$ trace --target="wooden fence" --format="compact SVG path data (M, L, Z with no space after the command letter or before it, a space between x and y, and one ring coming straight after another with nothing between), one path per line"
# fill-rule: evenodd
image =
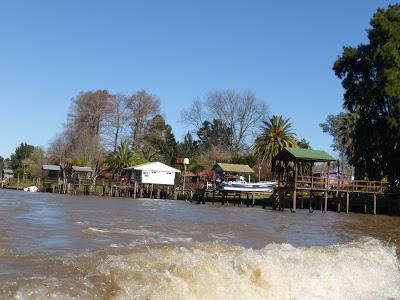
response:
M334 178L321 177L309 176L298 176L295 182L295 189L315 190L319 190L323 191L327 190L334 191L352 192L367 193L372 193L383 194L390 187L388 182L379 181L357 180L346 180Z

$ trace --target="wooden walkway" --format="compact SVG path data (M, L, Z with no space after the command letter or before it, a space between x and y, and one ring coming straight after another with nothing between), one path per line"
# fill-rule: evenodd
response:
M389 183L380 181L355 180L349 181L343 180L341 179L337 180L333 180L329 178L324 177L306 176L298 176L295 182L295 189L308 190L323 191L327 190L331 191L348 192L359 193L382 194L389 188Z
M339 179L334 179L327 177L303 176L296 176L294 183L291 184L291 190L293 202L292 203L292 212L296 211L297 195L297 191L310 191L310 200L312 192L324 192L324 207L323 212L327 212L328 202L328 193L334 193L338 194L342 193L346 193L346 211L348 214L349 206L349 198L351 193L362 194L369 194L373 195L373 214L376 214L376 196L383 194L390 188L389 183L380 181L354 180L350 181Z

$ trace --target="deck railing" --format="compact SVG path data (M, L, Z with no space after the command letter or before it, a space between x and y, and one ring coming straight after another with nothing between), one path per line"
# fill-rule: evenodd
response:
M304 189L323 190L347 191L352 192L377 193L384 193L389 187L389 183L381 181L355 180L346 180L342 179L321 177L309 176L298 176L295 184L296 188Z

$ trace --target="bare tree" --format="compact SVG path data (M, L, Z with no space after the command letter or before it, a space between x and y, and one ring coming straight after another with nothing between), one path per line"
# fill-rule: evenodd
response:
M116 151L118 146L123 139L126 130L128 118L127 97L121 94L118 94L112 97L110 101L111 109L109 116L106 122L106 140L112 140L111 142L114 152Z
M64 132L57 136L51 141L47 151L48 155L49 162L56 164L61 166L63 176L63 193L66 193L67 175L66 170L69 165L71 161L71 145L68 140L67 134Z
M232 153L227 149L223 147L219 146L213 146L205 152L201 153L199 157L198 156L199 161L203 164L208 168L210 168L219 160L227 161L231 159L232 157Z
M116 97L110 94L107 90L99 90L95 91L83 92L73 99L68 118L66 129L63 135L64 140L69 150L70 162L77 161L90 165L95 172L94 177L95 179L101 170L102 160L104 150L101 137L107 127L107 123L110 119L111 114L113 113L114 107L112 102Z
M204 103L200 100L202 99L197 98L193 102L188 110L183 110L181 113L181 121L185 124L189 125L193 128L193 132L197 132L203 125L204 121L206 121L206 111L204 108Z
M129 120L131 131L131 138L133 149L138 150L140 149L143 143L144 130L147 126L147 123L156 115L160 113L160 102L155 96L148 94L146 91L142 90L127 98L126 103L128 110Z
M203 102L197 99L193 103L190 110L182 112L181 117L182 122L191 126L197 132L201 127L205 119L213 120L214 119L219 120L231 130L232 134L228 137L232 149L228 149L233 153L236 154L244 150L248 149L248 142L249 138L254 136L262 121L266 119L267 113L267 109L266 104L256 98L256 96L249 90L239 93L237 91L228 89L209 93Z
M93 181L98 177L102 170L104 154L104 150L103 146L99 143L99 139L95 136L93 136L89 130L81 130L79 137L75 141L73 148L72 154L73 158L77 159L81 159L90 165L94 172Z
M77 134L82 130L88 131L91 135L99 137L102 127L109 116L113 109L111 101L114 97L106 90L99 90L95 91L81 92L77 97L72 100L72 103L68 117L68 123Z

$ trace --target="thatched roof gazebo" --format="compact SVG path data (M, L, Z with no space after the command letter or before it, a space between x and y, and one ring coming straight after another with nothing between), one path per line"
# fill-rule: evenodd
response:
M228 178L237 177L241 175L248 175L249 179L249 183L250 181L250 175L254 173L254 170L247 165L241 164L220 163L218 163L210 170L221 176Z

